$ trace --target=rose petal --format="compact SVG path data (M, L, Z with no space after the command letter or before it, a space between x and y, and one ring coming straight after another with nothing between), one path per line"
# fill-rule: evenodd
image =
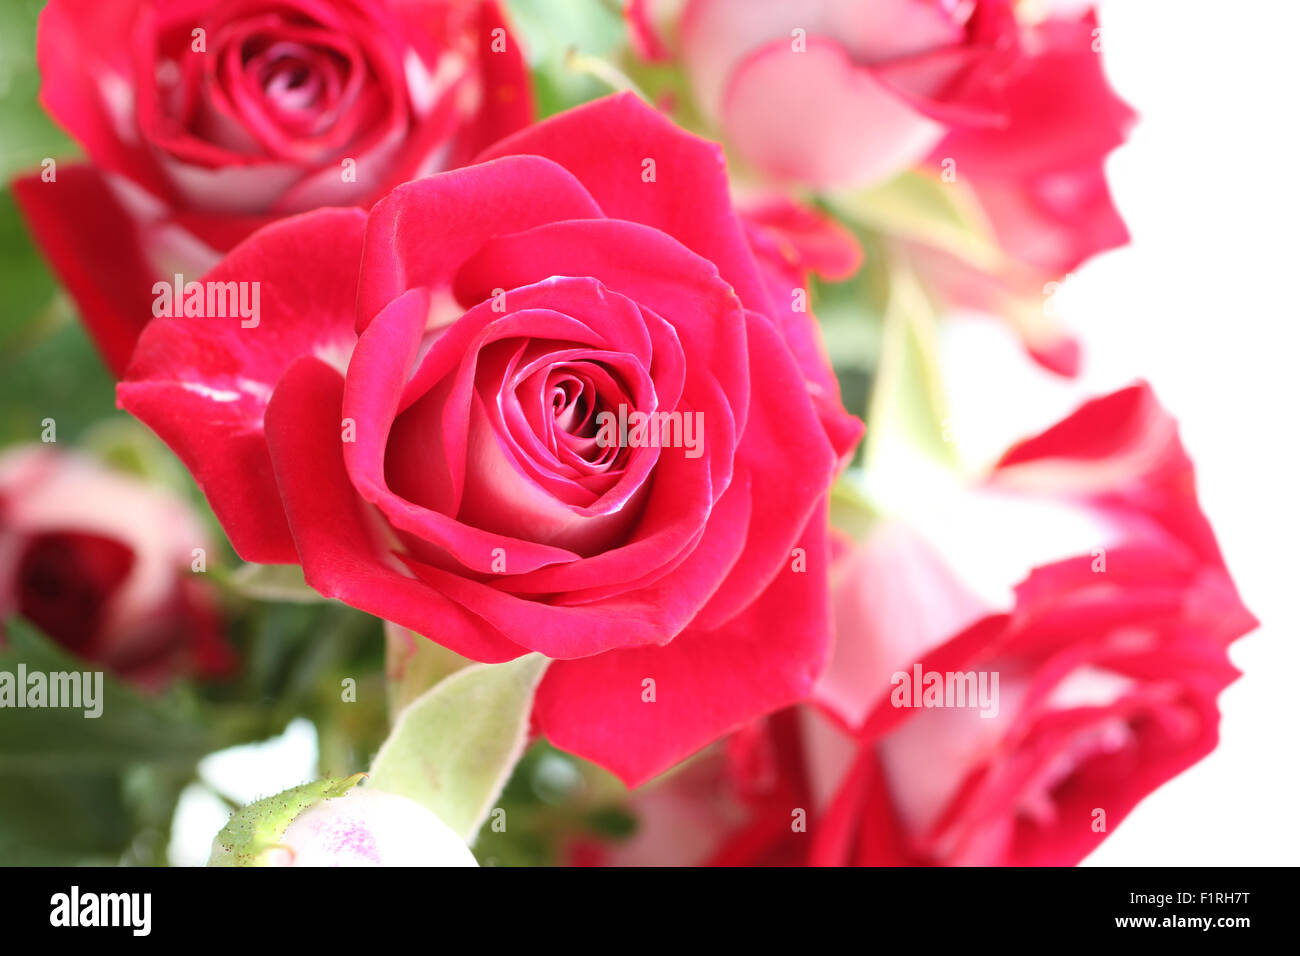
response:
M799 542L807 551L812 573L781 572L762 596L721 629L706 631L691 627L666 646L610 652L582 660L553 662L539 687L534 712L538 726L553 744L608 768L630 786L637 786L738 725L805 697L828 652L828 612L824 578L815 571L816 562L827 560L824 503ZM653 681L654 701L646 701L647 680Z
M312 354L345 364L353 344L353 312L365 217L359 210L323 210L274 224L243 243L202 280L207 283L259 283L260 313L256 327L243 328L241 317L165 317L153 320L142 334L133 360L117 392L119 404L153 429L177 453L197 479L238 553L246 560L267 563L296 561L297 555L285 521L263 433L263 416L274 387L287 367L301 355Z
M525 650L421 580L401 571L400 562L386 554L385 542L376 539L375 523L351 485L344 465L340 429L344 382L338 372L313 356L303 356L286 372L267 409L266 425L270 451L307 582L323 594L430 637L455 652L483 662L500 662L518 657Z

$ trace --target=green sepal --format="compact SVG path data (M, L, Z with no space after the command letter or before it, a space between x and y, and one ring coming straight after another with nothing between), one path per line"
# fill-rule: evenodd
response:
M367 775L358 773L345 778L328 778L302 785L252 803L235 812L227 824L214 839L209 866L266 866L268 852L278 847L286 829L303 812L322 801L344 795Z

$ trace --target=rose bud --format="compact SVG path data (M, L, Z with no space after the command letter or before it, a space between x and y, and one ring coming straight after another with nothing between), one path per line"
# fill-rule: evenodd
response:
M305 866L309 867L432 866L478 866L466 843L434 813L407 797L366 788L353 787L362 774L343 780L326 780L298 787L240 809L214 840L210 866Z
M84 456L30 445L0 454L0 613L21 615L65 649L142 686L157 687L178 674L216 675L230 664L211 590L192 571L196 550L210 547L205 532L188 505L163 490L107 468Z
M79 305L89 331L114 374L124 371L138 333L154 312L156 281L172 282L177 273L193 281L254 230L279 218L323 206L369 205L399 183L461 164L494 140L529 123L532 110L525 65L495 0L369 0L326 4L308 0L204 0L182 4L154 0L51 0L41 13L36 44L44 106L86 151L88 163L68 162L14 182L15 195L40 246Z

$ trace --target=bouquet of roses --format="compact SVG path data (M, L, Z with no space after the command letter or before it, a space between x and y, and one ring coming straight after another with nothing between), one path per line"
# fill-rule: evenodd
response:
M0 768L0 853L15 861L164 862L178 800L197 789L228 798L232 814L211 842L212 865L563 863L616 864L1076 864L1147 794L1216 746L1219 692L1236 677L1226 648L1253 627L1197 501L1193 471L1170 415L1144 382L1092 398L1038 434L1004 434L996 455L973 456L947 399L942 339L961 324L996 319L1043 375L1075 377L1087 353L1053 301L1064 279L1091 257L1128 241L1102 167L1135 120L1104 75L1100 25L1087 5L1033 0L658 0L545 4L450 0L52 0L5 15L34 58L13 49L7 103L38 103L62 133L28 105L4 215L15 252L5 364L15 383L0 461ZM306 717L319 743L316 779L247 805L213 778L208 754L277 734ZM990 363L987 389L1009 387Z

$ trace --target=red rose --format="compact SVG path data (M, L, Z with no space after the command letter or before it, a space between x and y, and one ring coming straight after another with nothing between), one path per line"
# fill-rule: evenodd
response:
M927 494L936 507L924 525L884 523L836 560L834 591L835 651L810 705L783 711L728 739L726 767L710 762L713 786L684 791L675 774L662 782L673 795L638 795L635 806L654 816L693 800L690 818L719 821L726 838L681 850L680 863L705 855L713 863L1074 865L1091 851L1145 795L1210 752L1217 742L1217 694L1237 676L1225 648L1257 624L1239 598L1196 498L1192 469L1170 419L1144 385L1091 402L1052 429L1011 449L983 483L951 509ZM1003 553L1033 569L1012 588ZM966 560L945 540L966 542Z
M154 688L180 673L215 674L229 664L212 596L193 571L194 549L209 545L193 512L180 500L80 456L55 451L47 447L23 447L0 454L0 615L20 614L69 651L137 683Z
M461 164L488 144L531 121L531 102L523 60L493 0L186 0L51 0L40 17L37 44L44 106L86 150L90 163L57 166L52 182L37 174L15 182L15 194L39 243L80 306L90 332L114 373L122 373L149 312L155 280L198 276L257 228L278 218L326 205L368 205L403 181Z
M154 428L191 467L241 556L257 562L301 562L313 587L481 661L503 661L533 650L555 659L538 691L535 720L552 741L637 783L744 721L806 696L828 649L825 491L860 432L818 361L812 317L772 295L730 203L720 150L677 129L634 97L622 94L570 111L500 142L471 166L401 186L371 210L322 210L267 227L237 249L207 277L209 282L260 281L262 317L255 329L230 319L158 319L146 329L118 395L122 405ZM637 433L632 415L653 416L661 440Z

